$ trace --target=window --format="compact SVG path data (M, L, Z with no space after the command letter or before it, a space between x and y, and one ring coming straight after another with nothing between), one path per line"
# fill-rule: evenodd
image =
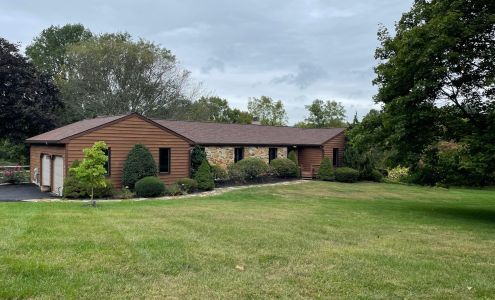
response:
M111 174L111 148L108 148L103 150L104 153L108 158L109 159L105 162L104 167L106 171L106 176L110 176Z
M244 157L244 148L235 148L234 159L234 161L235 163L243 159Z
M338 148L333 148L333 164L334 166L338 166L338 162L339 150Z
M170 173L170 152L171 154L170 148L160 148L159 151L159 172L162 173Z
M269 148L269 162L273 161L272 160L277 158L277 150L279 149L275 148Z

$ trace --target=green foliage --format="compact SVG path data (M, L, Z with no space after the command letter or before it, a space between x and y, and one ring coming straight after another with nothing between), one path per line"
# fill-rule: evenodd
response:
M114 188L113 184L109 179L105 179L105 185L96 187L94 190L94 197L97 198L111 198L113 195L114 197Z
M154 176L149 176L143 178L139 180L135 183L135 192L138 197L156 197L163 196L166 191L165 184L158 177Z
M83 183L77 179L76 174L76 169L80 166L80 161L74 160L69 169L68 174L64 181L63 196L65 198L84 198L88 196L87 187L85 187Z
M67 56L66 52L69 45L88 40L93 34L81 24L67 24L61 27L53 25L45 29L35 38L31 44L26 47L26 54L31 60L39 71L52 75L58 79L64 79L64 72Z
M259 158L255 157L250 157L241 160L234 164L229 167L229 176L232 180L241 182L250 181L256 180L263 176L266 176L270 169L267 163L263 160Z
M191 154L191 175L193 178L195 174L204 160L206 160L206 154L204 148L203 148L199 146L196 146L192 149Z
M310 105L305 106L309 113L309 116L305 118L305 122L296 123L296 127L309 128L321 128L342 127L346 127L345 117L345 109L341 102L331 101L324 101L319 99L315 99Z
M173 196L175 196L186 195L187 193L181 189L181 187L176 183L174 183L168 187L168 195Z
M274 175L280 178L291 178L298 177L298 168L296 164L291 160L286 158L275 158L277 159L273 159L270 163L270 166Z
M335 178L332 162L327 156L324 156L324 157L321 162L317 174L317 179L325 181L333 181Z
M140 113L148 117L171 118L182 118L191 104L190 89L195 87L190 81L190 72L181 69L171 51L145 39L133 40L127 32L117 34L104 34L92 37L82 42L68 45L65 59L64 72L66 79L60 85L62 95L67 107L79 118L93 117L97 115L110 115L125 114L132 111Z
M0 136L4 144L7 139L10 146L17 147L23 143L26 138L51 130L56 127L59 113L63 106L63 104L59 96L58 90L48 75L37 72L33 64L26 59L19 51L19 47L0 37ZM26 153L24 150L20 153L8 154L17 158Z
M230 108L227 100L219 97L213 96L215 97L202 97L191 105L191 107L188 112L188 119L198 121L212 121L222 123L233 123L250 124L252 121L252 117L249 113L241 111L238 109L234 109Z
M298 161L298 159L297 154L295 150L290 150L288 154L287 158L293 161L296 165L297 166L299 166Z
M29 153L28 153L26 145L23 143L14 143L8 139L0 139L0 161L6 161L10 162L9 165L13 165L18 164L22 165L26 164L26 157L29 157Z
M226 180L228 179L228 175L226 170L222 167L218 165L211 165L210 168L214 179L217 180Z
M372 170L371 175L368 179L369 180L377 182L381 182L383 179L383 174L379 171L375 169L376 170Z
M463 182L472 185L485 185L494 183L495 152L493 146L495 123L494 83L495 73L495 45L493 37L495 2L487 0L474 1L456 0L436 0L432 1L415 1L410 11L404 14L397 24L393 35L389 35L384 27L379 32L380 47L376 52L375 56L379 62L375 70L377 75L374 82L379 88L375 101L384 107L377 126L363 126L363 134L351 138L353 145L378 145L385 151L389 166L404 165L410 167L413 182L428 184L458 184ZM438 141L452 141L463 145L461 153L442 153L436 149Z
M176 183L180 189L183 193L191 193L197 190L198 188L198 183L196 180L189 178L181 178L183 179L179 179Z
M259 120L262 125L286 125L287 121L287 114L281 100L275 101L269 97L265 96L261 96L261 98L250 98L248 102L248 110L251 115Z
M152 176L156 176L158 172L157 166L153 158L151 153L146 146L140 144L136 144L130 151L124 164L122 176L122 185L129 188L133 190L136 182L141 179L145 177Z
M336 168L334 172L335 176L335 181L340 182L349 182L347 183L357 182L359 179L359 171L356 170L351 168L345 167L341 167L343 168Z
M94 198L94 193L95 189L101 188L105 188L107 183L105 179L106 169L105 171L104 165L108 158L105 154L103 150L107 149L105 142L99 141L94 143L92 147L83 150L84 154L84 158L82 162L76 167L72 170L75 172L75 176L79 182L90 189L90 197L92 201ZM92 203L94 207L96 204L93 200Z
M123 187L118 194L118 198L123 199L132 199L134 197L134 193L129 189L125 187Z
M387 181L387 182L398 183L403 182L409 175L409 168L400 166L395 167L395 168L388 170Z
M203 161L195 175L194 179L196 180L199 189L202 190L207 190L205 191L213 190L215 186L213 177L210 168L209 164L206 159Z

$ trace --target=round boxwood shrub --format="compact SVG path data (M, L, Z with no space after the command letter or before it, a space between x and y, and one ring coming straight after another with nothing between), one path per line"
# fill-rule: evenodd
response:
M288 178L297 177L298 175L298 168L296 164L291 160L286 158L275 158L277 159L273 159L270 163L273 173L276 177L283 178Z
M179 187L181 191L187 193L191 193L197 190L198 188L198 183L196 180L189 178L181 178L183 179L179 179L176 183L178 187Z
M317 173L317 179L325 181L331 181L335 180L335 176L333 168L332 163L328 157L324 156L323 160L321 161L320 166Z
M356 170L351 168L343 167L341 168L336 168L334 172L335 176L335 180L339 182L357 182L359 178L359 171Z
M251 181L259 178L266 175L269 171L269 167L267 163L261 159L256 157L251 157L243 159L236 163L234 169L238 168L238 172L240 177L244 180Z
M135 192L138 197L154 197L163 196L166 191L164 183L157 177L153 176L149 176L141 179L136 182L135 187Z
M204 159L202 163L195 174L194 178L196 181L200 190L213 190L215 185L213 177L210 168L208 161Z
M157 175L157 166L148 148L140 144L136 144L131 151L130 151L124 164L122 178L122 184L124 187L126 186L132 190L134 187L137 181L145 177Z

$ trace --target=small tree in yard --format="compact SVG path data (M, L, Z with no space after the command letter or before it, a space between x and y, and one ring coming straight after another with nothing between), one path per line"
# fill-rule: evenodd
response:
M91 201L92 206L96 206L96 202L94 199L94 189L97 188L106 186L105 176L106 172L104 165L108 159L103 150L107 149L105 142L100 141L95 143L92 147L83 150L84 154L84 159L79 165L72 169L75 172L77 180L91 188L90 189L90 193Z
M194 178L197 182L198 188L201 190L213 190L215 185L212 173L209 164L207 160L203 160L202 164L201 164L196 173Z
M320 166L318 170L317 177L320 180L327 181L331 181L335 179L332 163L328 157L324 156L323 160L321 161Z
M193 176L194 177L200 166L205 159L207 159L206 154L204 149L198 146L196 146L192 149L191 154L191 176Z
M158 172L157 166L149 150L146 146L140 144L136 144L131 151L130 151L124 164L122 178L122 185L129 188L133 190L136 182L145 177L156 176Z

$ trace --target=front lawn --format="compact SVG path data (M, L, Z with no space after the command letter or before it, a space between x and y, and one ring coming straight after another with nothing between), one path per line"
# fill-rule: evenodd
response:
M0 298L198 298L459 298L489 298L495 296L495 191L426 188L387 184L364 183L350 184L307 182L293 185L243 189L215 196L161 201L123 202L100 202L97 210L77 202L37 203L0 203Z

